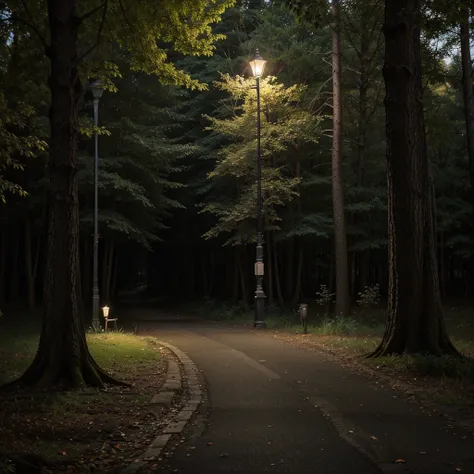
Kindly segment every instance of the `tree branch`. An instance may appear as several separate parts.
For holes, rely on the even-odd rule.
[[[108,4],[108,0],[105,0],[104,4],[100,7],[104,9],[103,10],[101,22],[98,30],[97,39],[95,43],[83,54],[78,58],[77,63],[79,63],[87,56],[99,45],[101,38],[101,36],[105,22],[107,11]]]
[[[82,16],[78,18],[78,22],[81,23],[88,18],[92,16],[97,12],[103,8],[106,8],[107,6],[107,0],[104,3],[93,9],[87,13]]]
[[[41,42],[46,51],[49,47],[44,38],[37,27],[34,24],[27,21],[22,18],[15,16],[10,16],[2,19],[1,18],[0,23],[13,22],[21,23],[29,28],[37,35]]]

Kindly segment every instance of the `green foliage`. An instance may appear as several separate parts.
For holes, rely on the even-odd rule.
[[[224,233],[233,234],[226,244],[239,244],[253,241],[255,237],[254,226],[257,199],[256,174],[257,141],[256,134],[256,101],[254,87],[254,80],[241,77],[232,77],[228,74],[223,76],[215,85],[230,96],[221,102],[232,112],[231,118],[208,117],[210,124],[209,128],[213,133],[225,136],[230,141],[218,152],[219,158],[213,171],[209,173],[209,178],[215,180],[214,189],[220,193],[223,188],[227,189],[226,197],[222,197],[219,201],[208,201],[204,204],[202,212],[214,214],[218,219],[217,224],[205,234],[206,239]],[[261,108],[264,116],[261,129],[262,177],[263,211],[267,230],[279,230],[278,223],[281,219],[278,211],[298,195],[297,187],[301,181],[300,177],[292,175],[290,163],[291,155],[298,154],[301,146],[308,143],[317,143],[320,133],[320,118],[304,108],[301,100],[306,88],[297,85],[286,87],[270,76],[261,81]]]
[[[12,461],[7,457],[4,457],[0,452],[0,472],[2,472],[6,474],[12,474],[15,472],[15,468]]]
[[[321,285],[319,290],[316,294],[317,298],[316,301],[318,305],[323,306],[327,306],[333,303],[333,299],[335,295],[335,293],[330,293],[326,285]]]
[[[358,326],[357,321],[353,317],[337,316],[335,318],[331,318],[325,317],[317,327],[317,333],[326,336],[346,336],[351,335],[356,333]]]
[[[101,233],[105,238],[120,241],[132,240],[148,248],[159,239],[158,233],[165,228],[163,221],[174,211],[183,207],[178,201],[170,197],[168,193],[181,188],[183,184],[170,179],[170,175],[181,170],[180,162],[194,155],[197,147],[180,143],[176,138],[180,133],[185,119],[174,106],[178,91],[167,90],[155,79],[140,73],[125,70],[123,77],[117,82],[121,94],[104,96],[101,103],[101,121],[106,124],[108,133],[100,137],[99,188]],[[82,154],[80,176],[82,200],[87,204],[80,213],[84,231],[91,232],[93,221],[90,197],[93,191],[93,158],[88,154]],[[91,146],[88,139],[82,143],[86,150]]]
[[[303,0],[285,0],[286,4],[296,13],[301,20],[310,24],[315,25],[327,24],[329,13],[330,2],[326,0],[315,0],[310,2]]]
[[[372,307],[376,305],[380,302],[380,289],[378,284],[370,286],[365,286],[364,290],[360,292],[359,291],[357,303],[360,307],[364,308],[368,308]]]
[[[25,165],[47,149],[47,144],[44,138],[45,132],[38,117],[41,113],[44,88],[39,82],[43,79],[41,63],[36,69],[30,63],[36,59],[33,40],[18,26],[12,31],[1,24],[0,29],[0,165],[0,200],[5,203],[7,194],[17,194],[23,197],[27,194],[26,189],[9,177],[24,169]],[[10,45],[8,35],[12,35]]]

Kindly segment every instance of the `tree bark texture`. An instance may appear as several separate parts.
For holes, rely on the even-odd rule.
[[[434,198],[426,150],[422,94],[420,40],[420,0],[386,0],[384,31],[386,46],[383,72],[386,90],[385,102],[386,114],[388,193],[389,261],[389,286],[388,319],[382,342],[372,355],[428,353],[436,355],[458,354],[447,335],[443,319],[440,293],[435,239]]]
[[[332,31],[332,68],[333,90],[333,121],[332,156],[332,185],[335,252],[336,293],[335,316],[348,316],[350,308],[348,262],[346,231],[344,209],[344,194],[342,170],[342,110],[341,77],[341,49],[340,26],[340,0],[333,0],[332,5],[333,26]]]
[[[28,305],[29,309],[33,309],[35,305],[35,263],[33,259],[33,244],[31,224],[31,220],[27,217],[25,224],[25,269],[27,284],[27,297]]]
[[[0,236],[0,302],[2,305],[5,301],[6,291],[5,285],[6,267],[7,258],[6,260],[7,238],[7,233],[4,229]]]
[[[266,278],[266,286],[268,289],[268,305],[273,307],[274,301],[274,289],[273,280],[274,282],[273,261],[272,255],[273,251],[272,246],[272,241],[270,236],[270,232],[266,232],[266,260],[268,263],[268,270]]]
[[[82,90],[77,69],[77,37],[78,19],[76,15],[77,0],[47,0],[51,43],[48,53],[51,63],[51,72],[49,80],[51,95],[50,122],[51,128],[49,166],[49,204],[46,271],[44,292],[45,310],[38,351],[32,364],[18,381],[13,383],[44,388],[56,387],[75,388],[86,386],[103,386],[104,382],[117,382],[101,370],[90,354],[87,346],[82,315],[78,307],[79,247],[78,180],[77,144],[78,138],[77,110]]]
[[[470,10],[466,2],[461,2],[461,19],[460,28],[461,50],[463,85],[463,95],[467,143],[467,148],[469,160],[469,164],[471,185],[471,195],[474,217],[474,118],[473,75],[471,55],[470,34],[470,27],[469,23],[470,15]]]

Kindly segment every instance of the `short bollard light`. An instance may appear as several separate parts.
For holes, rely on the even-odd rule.
[[[306,304],[301,304],[299,308],[300,318],[303,328],[304,334],[307,334],[307,311],[308,305]]]

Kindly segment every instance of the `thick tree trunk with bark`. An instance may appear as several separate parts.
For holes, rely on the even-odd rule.
[[[12,240],[10,240],[10,265],[9,270],[10,292],[9,296],[10,298],[10,302],[16,302],[19,300],[20,278],[19,270],[20,256],[20,235],[21,229],[19,225],[15,225],[12,230],[13,230],[10,235]]]
[[[113,262],[113,271],[111,284],[110,295],[113,299],[116,294],[116,289],[118,273],[119,255],[119,244],[116,244]]]
[[[7,237],[7,233],[4,229],[0,236],[0,302],[2,305],[5,301],[6,290],[5,287],[6,265],[6,261]]]
[[[279,267],[279,257],[278,259],[279,254],[278,249],[279,247],[273,238],[273,251],[272,253],[273,257],[275,281],[275,287],[278,300],[280,308],[284,308],[284,302],[282,290],[281,285],[281,281]]]
[[[35,305],[35,263],[33,259],[33,242],[31,228],[31,221],[27,216],[25,223],[25,269],[27,284],[27,297],[28,305],[29,309],[33,309]]]
[[[469,164],[471,184],[471,193],[473,210],[474,212],[474,108],[473,85],[473,73],[471,56],[470,31],[470,27],[469,23],[470,17],[470,11],[466,2],[461,2],[461,21],[460,26],[461,48],[462,69],[463,81],[463,95],[467,143],[467,148],[469,159]]]
[[[386,0],[384,32],[386,45],[383,71],[386,89],[385,105],[386,111],[386,129],[388,144],[387,159],[389,227],[389,287],[388,320],[383,340],[372,356],[395,354],[427,353],[437,355],[458,353],[447,336],[443,319],[439,284],[435,238],[434,197],[426,151],[422,94],[420,42],[420,0]]]
[[[273,307],[274,301],[274,287],[273,283],[274,279],[273,264],[272,248],[272,244],[270,234],[270,232],[266,232],[266,260],[268,263],[268,272],[266,278],[267,282],[266,283],[268,290],[268,305]]]
[[[336,291],[336,297],[335,312],[336,316],[348,316],[350,307],[348,262],[346,230],[344,208],[344,193],[342,171],[342,116],[341,71],[341,50],[340,27],[340,9],[339,0],[333,0],[332,5],[333,26],[332,33],[332,67],[333,89],[333,132],[332,155],[332,184],[335,251]]]
[[[57,387],[76,388],[87,386],[101,387],[106,382],[117,383],[97,366],[88,350],[82,316],[78,307],[79,248],[78,179],[77,146],[78,138],[77,110],[81,92],[81,86],[77,70],[77,39],[78,19],[76,15],[76,0],[47,0],[51,42],[48,54],[52,64],[49,82],[51,93],[50,123],[51,127],[49,169],[49,212],[47,240],[47,256],[44,295],[46,311],[44,316],[38,351],[32,364],[18,381],[13,383],[41,388]]]

